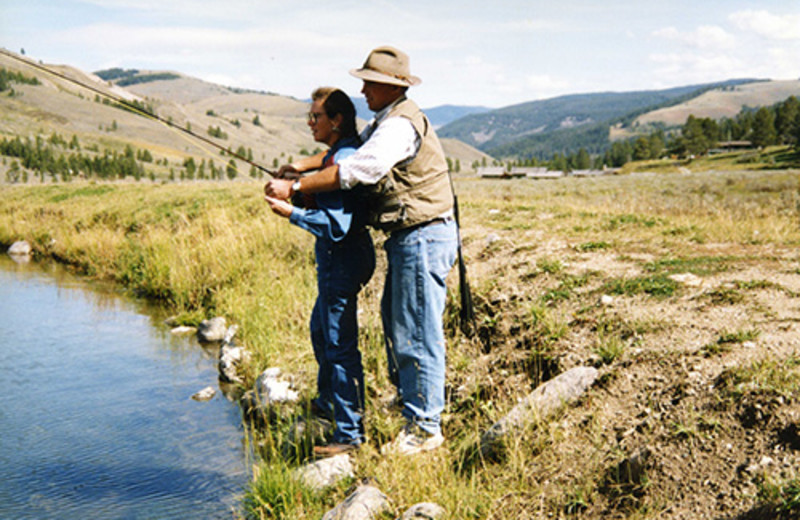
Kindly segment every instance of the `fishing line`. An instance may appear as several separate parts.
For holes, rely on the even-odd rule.
[[[164,124],[170,129],[177,130],[214,147],[229,155],[246,163],[275,178],[277,173],[201,135],[195,133],[188,129],[175,124],[168,120],[163,118],[121,98],[108,93],[94,86],[73,78],[28,59],[16,55],[0,47],[0,53],[12,59],[73,84],[91,91],[112,101],[137,114]]]

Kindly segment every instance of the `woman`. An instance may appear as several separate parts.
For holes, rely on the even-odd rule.
[[[350,192],[340,190],[303,198],[305,208],[294,206],[285,201],[266,196],[272,211],[317,236],[315,247],[318,284],[318,296],[310,320],[311,339],[318,366],[318,397],[311,405],[319,413],[330,416],[332,410],[336,426],[331,445],[314,447],[315,455],[323,458],[354,450],[364,441],[363,413],[364,405],[364,377],[360,353],[358,349],[357,294],[370,278],[375,268],[374,247],[363,218],[364,212],[357,209],[355,199]],[[313,91],[308,124],[316,141],[329,145],[327,151],[281,167],[280,175],[296,174],[333,165],[353,153],[360,144],[355,119],[355,109],[349,97],[341,90],[324,87]],[[293,187],[294,195],[302,194],[299,180]]]

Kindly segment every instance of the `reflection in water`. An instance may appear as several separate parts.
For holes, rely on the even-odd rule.
[[[173,338],[162,325],[163,317],[102,287],[92,287],[55,266],[23,265],[0,256],[0,393],[4,398],[0,413],[0,518],[103,518],[126,519],[231,518],[246,477],[239,408],[219,394],[209,402],[199,403],[189,397],[199,389],[217,382],[214,353],[202,350],[192,338]]]

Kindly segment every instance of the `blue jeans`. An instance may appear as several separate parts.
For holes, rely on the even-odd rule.
[[[326,411],[332,410],[336,426],[333,443],[358,444],[364,441],[364,430],[362,418],[364,406],[364,376],[360,352],[358,348],[357,296],[360,290],[372,276],[375,266],[375,257],[373,244],[368,232],[363,230],[338,242],[318,238],[315,247],[318,284],[318,295],[311,317],[310,327],[313,349],[319,367],[317,380],[319,395],[316,403]]]
[[[403,416],[432,435],[440,432],[440,418],[445,402],[445,354],[446,348],[443,327],[443,316],[447,290],[445,281],[457,255],[457,235],[455,222],[449,221],[412,229],[393,232],[384,245],[388,260],[388,269],[381,304],[381,313],[385,337],[390,379],[398,389],[403,405]]]

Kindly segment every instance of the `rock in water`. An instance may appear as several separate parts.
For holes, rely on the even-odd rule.
[[[211,399],[215,396],[216,392],[213,387],[209,386],[192,395],[192,399],[199,401],[207,401]]]
[[[239,366],[243,363],[247,361],[249,353],[242,347],[235,346],[232,342],[238,326],[234,325],[226,330],[221,336],[222,340],[222,344],[220,345],[218,367],[220,378],[223,382],[237,383],[241,383],[242,379],[239,375]]]
[[[226,321],[225,317],[216,317],[208,320],[203,320],[198,327],[197,333],[199,342],[207,343],[219,341],[223,341],[227,332]]]
[[[32,248],[30,244],[26,241],[17,241],[12,244],[8,250],[8,254],[14,256],[29,256],[32,252]]]

